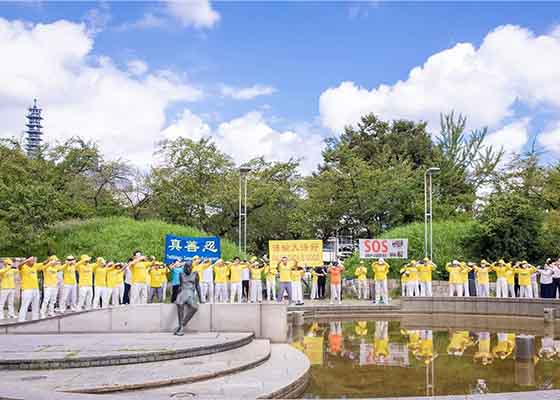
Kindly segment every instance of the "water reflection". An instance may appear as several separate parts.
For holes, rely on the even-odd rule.
[[[541,336],[526,335],[509,332],[472,331],[467,329],[453,330],[431,329],[407,329],[401,326],[399,321],[379,320],[363,320],[359,321],[318,321],[300,326],[293,326],[290,331],[292,345],[306,354],[312,364],[311,379],[305,397],[365,397],[437,395],[504,392],[560,388],[560,338],[555,336],[553,327],[548,327]]]

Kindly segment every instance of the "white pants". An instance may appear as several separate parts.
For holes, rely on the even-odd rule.
[[[106,305],[109,305],[109,303],[114,306],[119,305],[120,303],[120,299],[119,286],[115,286],[114,288],[107,288],[107,300]]]
[[[15,289],[0,289],[0,319],[4,319],[4,308],[7,302],[8,316],[10,318],[15,317],[14,304],[15,293]]]
[[[368,297],[368,281],[366,280],[358,280],[358,299],[367,299]]]
[[[47,307],[49,316],[54,315],[54,309],[57,298],[58,291],[58,287],[56,286],[54,287],[44,287],[43,294],[43,300],[40,311],[42,317],[44,317],[47,312]]]
[[[58,309],[60,310],[62,307],[63,298],[64,294],[64,289],[63,272],[61,271],[57,273],[57,279],[58,299]]]
[[[77,307],[79,310],[84,309],[91,309],[92,305],[92,301],[93,291],[91,286],[84,286],[78,288],[79,294],[78,306]]]
[[[93,299],[93,308],[97,308],[99,307],[100,299],[101,301],[101,308],[103,308],[107,306],[108,298],[110,294],[110,291],[105,287],[95,287]]]
[[[463,296],[463,284],[454,284],[450,283],[449,286],[449,296],[451,297],[455,295],[456,293],[456,296],[461,297]]]
[[[147,304],[148,292],[148,288],[146,283],[134,283],[131,285],[130,294],[131,292],[130,303],[133,304]]]
[[[533,295],[533,298],[540,298],[539,287],[538,288],[538,283],[534,281],[531,282],[531,283]]]
[[[217,303],[224,303],[228,301],[227,284],[225,283],[216,283],[215,288],[215,297],[214,301]]]
[[[337,300],[340,305],[341,301],[341,285],[340,283],[338,284],[331,284],[330,287],[330,291],[331,301],[330,299],[331,304],[333,303],[335,299]]]
[[[485,284],[478,284],[478,289],[477,296],[480,297],[489,297],[489,284]]]
[[[515,298],[516,297],[515,290],[515,286],[513,284],[509,284],[507,285],[508,287],[509,295],[511,298]]]
[[[167,288],[168,282],[166,281],[165,280],[162,284],[163,295],[162,296],[162,303],[165,303],[167,295]],[[212,291],[212,295],[210,299],[210,303],[212,301],[213,297],[213,289]]]
[[[209,282],[203,281],[201,284],[201,296],[203,301],[212,303],[214,298],[214,286],[213,282]]]
[[[59,305],[60,312],[63,313],[65,312],[69,304],[70,304],[71,309],[76,310],[78,300],[77,289],[77,285],[64,285],[63,290],[62,300]]]
[[[302,284],[301,280],[297,282],[292,282],[291,287],[292,285],[292,302],[297,303],[302,303],[303,301],[303,291]]]
[[[313,300],[318,298],[318,282],[313,281],[312,284],[310,296],[310,300]]]
[[[533,298],[533,295],[532,286],[527,286],[521,285],[520,288],[520,298]]]
[[[406,296],[406,292],[407,284],[409,283],[405,282],[402,282],[402,279],[401,281],[401,297],[402,297]]]
[[[468,281],[463,283],[463,295],[466,297],[470,297],[469,283]]]
[[[124,290],[125,286],[124,283],[122,283],[117,285],[118,291],[118,297],[120,304],[123,304],[124,294]]]
[[[270,301],[275,301],[276,299],[276,280],[275,278],[273,279],[268,279],[266,280],[267,300]]]
[[[432,281],[428,281],[424,282],[420,282],[420,296],[427,297],[432,297]]]
[[[36,321],[39,317],[39,308],[40,298],[38,289],[26,289],[21,291],[21,301],[18,321],[22,322],[26,320],[28,308],[30,304],[32,308],[32,319]]]
[[[250,283],[250,301],[253,303],[258,302],[262,302],[262,282],[259,278],[259,280],[251,280]]]
[[[505,278],[497,278],[496,283],[496,297],[499,298],[507,298],[508,296],[508,287],[507,282]]]
[[[237,303],[241,303],[242,299],[242,286],[241,282],[236,282],[238,283],[231,283],[230,286],[231,293],[230,294],[230,303],[234,303],[236,301],[234,301],[237,295]]]
[[[418,285],[418,281],[414,280],[416,281],[411,281],[407,282],[406,287],[406,296],[418,296],[419,294]]]
[[[389,304],[388,288],[386,279],[382,280],[375,280],[375,302],[376,304],[380,303],[380,299],[384,304]]]

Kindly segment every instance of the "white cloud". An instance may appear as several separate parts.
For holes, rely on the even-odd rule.
[[[168,72],[153,72],[138,78],[130,75],[129,71],[120,69],[107,57],[94,58],[90,54],[94,44],[93,38],[88,34],[85,24],[77,24],[62,20],[53,23],[32,25],[18,21],[11,22],[0,18],[0,48],[2,52],[2,61],[0,65],[0,137],[19,136],[23,128],[23,117],[33,98],[37,97],[44,110],[44,124],[45,139],[52,141],[76,135],[95,140],[100,144],[102,151],[110,157],[123,157],[139,164],[146,165],[151,161],[150,155],[165,123],[165,110],[170,103],[177,101],[195,101],[203,95],[201,91]]]
[[[550,128],[541,133],[538,137],[538,143],[545,149],[551,152],[556,156],[560,156],[560,121],[556,121]]]
[[[513,155],[520,152],[528,141],[529,133],[528,131],[530,120],[529,118],[524,118],[511,123],[496,131],[489,134],[486,139],[486,145],[493,146],[496,150],[503,149],[504,153],[504,157],[502,161],[503,166],[509,161],[510,161]]]
[[[167,2],[167,11],[181,22],[183,26],[192,26],[196,28],[212,28],[220,19],[220,14],[213,9],[209,0],[176,0]]]
[[[226,85],[222,86],[221,91],[222,96],[231,98],[237,100],[248,100],[253,99],[260,96],[264,96],[271,95],[276,92],[275,88],[270,86],[258,85],[258,84],[250,87],[244,88],[236,88]]]
[[[277,131],[269,125],[260,112],[254,111],[220,124],[216,127],[212,128],[199,117],[190,112],[187,108],[177,120],[162,131],[162,137],[166,139],[174,139],[178,137],[185,137],[197,140],[203,137],[211,137],[222,151],[232,156],[238,164],[242,163],[256,157],[262,156],[266,159],[272,161],[286,161],[292,158],[301,158],[301,169],[303,173],[308,173],[315,169],[321,160],[321,152],[324,146],[324,140],[321,135],[304,129],[298,130]]]
[[[515,117],[514,105],[518,101],[530,107],[545,105],[560,108],[560,35],[554,34],[536,36],[530,31],[521,27],[508,25],[499,27],[487,35],[479,48],[469,43],[460,43],[450,48],[430,56],[423,65],[412,69],[407,79],[391,85],[381,85],[376,88],[369,90],[349,81],[342,82],[338,87],[328,89],[320,95],[320,112],[322,124],[335,132],[340,132],[345,125],[356,123],[362,115],[372,112],[386,119],[403,118],[427,120],[433,128],[437,125],[439,114],[453,109],[467,115],[472,126],[499,126],[506,117]]]
[[[121,31],[131,30],[138,29],[145,29],[158,28],[164,26],[166,23],[166,19],[152,13],[145,13],[141,19],[134,21],[125,23],[116,28]]]
[[[94,8],[89,10],[86,14],[84,18],[87,28],[88,33],[93,35],[101,32],[105,30],[111,19],[111,16],[108,3],[100,3],[99,8]]]
[[[127,63],[127,66],[130,73],[134,75],[139,76],[144,75],[148,70],[148,66],[144,61],[136,59],[137,60],[132,60]]]

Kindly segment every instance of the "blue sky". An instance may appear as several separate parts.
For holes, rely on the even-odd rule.
[[[92,48],[79,60],[80,68],[97,65],[100,57],[108,58],[119,72],[126,71],[131,60],[141,60],[155,75],[164,71],[174,74],[171,80],[195,87],[201,92],[198,98],[162,99],[162,108],[165,115],[160,131],[164,131],[180,118],[186,108],[202,128],[189,136],[216,135],[223,148],[240,160],[256,154],[242,151],[230,142],[245,139],[232,126],[255,128],[256,146],[264,140],[263,148],[273,147],[290,132],[302,137],[291,145],[320,147],[318,138],[307,141],[307,137],[336,135],[343,123],[352,123],[360,112],[373,111],[386,118],[403,117],[428,120],[433,131],[438,131],[434,122],[439,100],[427,99],[431,86],[423,82],[421,98],[408,98],[397,93],[390,99],[377,93],[361,93],[364,97],[360,103],[359,88],[373,92],[381,85],[392,87],[400,80],[406,82],[412,69],[425,64],[432,55],[456,48],[458,43],[470,43],[476,53],[491,31],[505,25],[513,25],[534,35],[502,55],[475,54],[482,62],[484,71],[500,64],[506,70],[510,55],[533,48],[531,41],[540,36],[557,38],[555,31],[560,23],[560,3],[480,3],[314,2],[208,2],[199,0],[215,18],[187,11],[172,12],[164,2],[76,2],[0,3],[0,17],[10,22],[21,20],[36,24],[53,24],[62,19],[77,24],[84,23]],[[499,84],[505,96],[520,96],[513,104],[499,98],[496,112],[486,116],[483,109],[473,122],[489,125],[491,132],[506,132],[500,137],[494,136],[493,144],[509,143],[508,132],[517,136],[515,150],[527,147],[533,137],[543,132],[549,136],[543,144],[554,158],[560,142],[556,137],[560,99],[553,94],[541,100],[538,93],[546,79],[557,78],[546,71],[536,77],[528,70],[539,70],[539,65],[526,64],[518,74],[503,78],[512,82],[530,81],[533,87]],[[256,86],[267,87],[271,93],[239,100],[223,94],[225,85],[235,91]],[[487,94],[478,89],[481,98],[468,100],[467,110],[459,109],[467,100],[452,97],[447,104],[458,111],[478,113],[477,106],[483,108]],[[454,77],[445,76],[438,65],[429,75],[431,80],[449,79],[442,84],[444,93],[453,92]],[[403,103],[414,101],[434,103],[425,109],[398,104],[401,98]],[[357,104],[350,104],[340,85],[344,82],[352,82],[346,93]],[[515,36],[516,32],[503,32],[497,39],[510,44],[509,35]],[[543,51],[552,64],[560,60],[545,47]],[[280,147],[283,159],[289,156],[289,148]],[[448,54],[445,63],[454,63],[454,54]],[[263,150],[263,154],[273,157],[274,151]],[[305,153],[294,151],[296,157],[306,157]],[[253,119],[238,120],[251,113]],[[329,89],[333,89],[328,96],[321,96]],[[119,134],[118,126],[110,135]],[[144,159],[149,149],[142,149]],[[525,141],[519,136],[523,129]],[[114,129],[104,125],[108,132]]]

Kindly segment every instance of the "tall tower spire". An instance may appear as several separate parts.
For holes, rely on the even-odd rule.
[[[39,150],[42,139],[43,132],[40,130],[44,127],[41,124],[42,117],[41,116],[42,109],[37,107],[37,99],[34,99],[33,106],[28,109],[28,114],[26,115],[27,121],[26,125],[27,129],[25,132],[26,134],[26,142],[25,146],[28,156],[32,156],[36,154]]]

